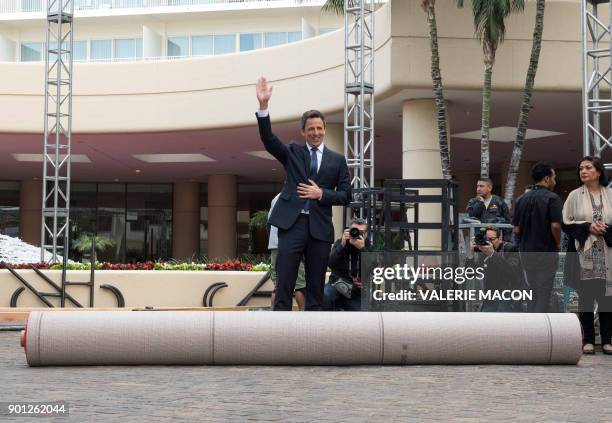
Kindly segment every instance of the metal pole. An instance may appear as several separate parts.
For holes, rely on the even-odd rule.
[[[65,256],[68,252],[70,188],[71,166],[72,95],[72,81],[73,63],[72,59],[73,41],[73,15],[74,7],[73,0],[50,0],[47,6],[47,28],[45,48],[45,82],[43,180],[41,238],[41,261],[45,261],[45,248],[51,251],[51,262],[55,263],[59,262],[59,251]]]
[[[374,186],[374,38],[374,22],[375,4],[374,0],[345,0],[344,4],[345,38],[345,68],[344,129],[344,152],[351,175],[351,181],[354,191],[357,195],[355,201],[365,205],[368,201],[360,201],[363,190]],[[362,205],[359,210],[362,217],[367,215]]]
[[[607,22],[601,20],[598,11],[598,4],[610,4],[610,0],[581,0],[582,22],[582,51],[583,83],[582,99],[583,113],[583,154],[601,157],[602,151],[611,146],[612,126],[604,132],[601,126],[602,117],[612,118],[612,98],[603,98],[601,94],[609,95],[612,84],[610,33],[610,22],[612,22],[612,9],[608,18]]]

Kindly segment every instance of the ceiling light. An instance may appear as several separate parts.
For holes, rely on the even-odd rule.
[[[135,171],[136,173],[140,173],[142,171],[140,169],[136,169]]]
[[[270,160],[276,160],[276,158],[266,151],[265,150],[261,150],[259,151],[249,151],[244,153],[248,155],[249,155],[263,159]]]
[[[203,154],[195,153],[197,154],[136,154],[132,155],[135,159],[143,161],[149,163],[177,163],[200,162],[214,162],[215,160]]]
[[[517,129],[513,127],[502,126],[500,127],[490,128],[489,135],[489,140],[493,142],[513,142],[515,141]],[[533,139],[562,135],[566,133],[542,130],[528,129],[526,134],[525,139]],[[481,130],[476,130],[467,132],[452,134],[452,137],[459,138],[481,140]]]
[[[43,154],[18,153],[15,153],[11,155],[16,161],[25,162],[43,162]],[[91,160],[86,155],[80,154],[71,154],[71,163],[91,163]],[[61,161],[67,156],[63,154],[59,156]],[[54,155],[50,155],[50,159],[54,159]]]

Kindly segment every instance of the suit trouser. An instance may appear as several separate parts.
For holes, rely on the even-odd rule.
[[[328,260],[331,247],[331,243],[313,238],[310,232],[309,215],[301,214],[291,228],[284,230],[279,228],[278,232],[279,238],[277,265],[277,276],[278,280],[273,308],[276,311],[287,311],[292,310],[293,294],[300,262],[303,256],[305,260],[306,294],[305,311],[322,311],[323,291]]]

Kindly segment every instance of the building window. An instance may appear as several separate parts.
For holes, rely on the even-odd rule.
[[[302,32],[300,31],[296,31],[298,32],[288,32],[288,43],[290,43],[300,41],[302,40]]]
[[[82,40],[84,41],[74,41],[73,44],[73,49],[72,53],[74,62],[75,61],[86,61],[87,59],[87,41]]]
[[[262,35],[259,33],[248,33],[244,34],[240,34],[240,51],[248,51],[258,49],[262,47]]]
[[[97,234],[98,239],[104,238],[109,241],[109,246],[98,254],[98,261],[121,262],[132,262],[152,260],[163,260],[171,257],[172,224],[172,196],[173,190],[171,184],[113,184],[75,183],[71,185],[71,247],[70,258],[76,260],[89,259],[89,251],[77,251],[74,246],[80,237]]]
[[[19,237],[20,225],[20,208],[19,204],[20,190],[20,182],[0,182],[0,234],[15,237]]]
[[[184,57],[189,56],[189,38],[185,36],[186,37],[168,37],[167,44],[167,57]]]
[[[42,52],[44,43],[21,43],[21,61],[24,62],[37,61],[41,61],[43,57]]]
[[[83,41],[73,41],[73,45],[72,54],[74,61],[87,61],[87,41],[81,40]],[[67,50],[67,43],[63,43],[62,48]],[[67,59],[64,55],[64,60],[68,60]]]
[[[214,55],[214,41],[213,36],[209,35],[204,35],[200,36],[192,36],[192,56],[199,56]]]
[[[236,34],[231,34],[227,35],[214,35],[214,55],[223,54],[234,53],[236,50]]]
[[[90,61],[110,61],[112,58],[112,40],[92,40],[90,43]]]
[[[21,11],[24,12],[38,12],[43,10],[43,4],[42,0],[21,0]],[[46,6],[46,1],[45,3],[45,8]]]
[[[279,45],[286,44],[287,42],[287,33],[285,32],[269,32],[264,34],[265,43],[265,47],[271,47]]]
[[[114,59],[134,59],[142,57],[142,39],[115,39],[114,42]]]
[[[126,234],[126,254],[127,262],[167,259],[171,257],[172,223],[172,200],[173,190],[171,184],[127,184]]]

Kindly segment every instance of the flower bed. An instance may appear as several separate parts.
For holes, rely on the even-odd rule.
[[[170,271],[174,270],[191,271],[269,271],[270,265],[262,262],[257,264],[245,263],[238,260],[229,260],[224,262],[197,263],[159,262],[154,262],[120,263],[95,262],[95,270],[163,270]],[[36,263],[32,263],[33,266],[39,269],[61,270],[63,264]],[[67,270],[90,270],[90,263],[67,263]],[[30,269],[30,263],[21,263],[19,264],[10,264],[14,269]],[[0,269],[7,268],[2,262]]]

